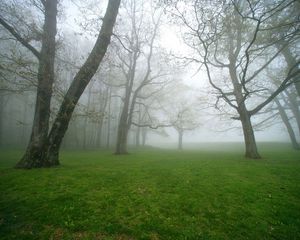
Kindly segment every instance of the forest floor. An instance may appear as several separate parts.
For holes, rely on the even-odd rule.
[[[289,145],[276,143],[277,144],[260,144],[260,149],[263,159],[259,160],[244,159],[242,150],[215,151],[202,149],[181,151],[157,149],[156,148],[132,149],[129,155],[117,156],[108,151],[63,151],[61,155],[61,166],[49,169],[17,170],[12,168],[21,155],[21,151],[0,149],[0,239],[144,239],[173,239],[284,239],[300,239],[300,153],[290,149]]]

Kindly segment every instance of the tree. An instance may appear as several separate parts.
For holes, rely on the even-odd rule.
[[[188,131],[195,130],[199,125],[195,112],[191,109],[195,108],[191,106],[187,106],[186,104],[181,104],[173,113],[175,112],[175,117],[171,122],[178,134],[178,149],[181,150],[183,149],[183,136],[186,131]]]
[[[210,4],[204,5],[202,1],[188,1],[188,3],[181,5],[175,2],[173,13],[177,18],[179,18],[187,30],[184,40],[191,49],[195,53],[191,56],[184,57],[184,59],[203,65],[205,69],[209,83],[215,90],[217,97],[216,106],[221,99],[230,107],[234,110],[237,115],[233,119],[240,120],[242,127],[244,136],[245,148],[245,157],[255,159],[260,158],[257,147],[253,128],[251,118],[274,99],[278,94],[293,83],[293,79],[300,74],[298,67],[299,60],[292,66],[276,90],[269,94],[267,88],[261,83],[261,79],[266,68],[276,60],[282,49],[281,47],[277,52],[275,46],[276,42],[265,42],[261,40],[267,31],[274,31],[272,23],[272,18],[279,17],[285,12],[285,9],[292,7],[295,1],[279,1],[274,4],[266,4],[261,1],[257,2],[251,1],[233,1],[229,3],[220,1],[215,1]],[[296,37],[299,30],[296,26],[296,29],[291,32],[284,34],[283,39],[289,42]],[[256,97],[256,92],[265,93],[269,96],[264,101],[260,102]],[[265,59],[266,54],[268,56],[266,61]]]
[[[34,168],[55,166],[59,164],[59,151],[61,143],[69,124],[74,109],[79,99],[85,88],[97,70],[105,54],[111,38],[113,28],[120,4],[120,0],[109,0],[107,8],[99,34],[95,44],[87,59],[75,76],[65,96],[49,133],[48,134],[49,126],[50,106],[54,76],[55,39],[56,29],[57,1],[55,0],[40,1],[44,8],[45,16],[41,52],[38,51],[31,45],[11,26],[2,18],[0,20],[1,25],[5,27],[11,34],[18,41],[28,49],[38,58],[39,62],[38,82],[36,108],[32,134],[28,147],[24,156],[16,165],[17,168]]]
[[[83,65],[75,76],[64,98],[47,139],[47,147],[44,156],[44,160],[52,162],[58,162],[59,158],[59,152],[62,140],[67,130],[72,114],[77,103],[80,97],[93,76],[96,72],[105,54],[111,38],[112,32],[116,19],[120,3],[120,0],[110,0],[107,7],[102,26],[95,44],[92,50],[87,59]]]
[[[275,98],[274,100],[277,106],[279,113],[284,124],[288,132],[289,136],[291,140],[292,145],[295,150],[299,150],[300,148],[300,147],[297,141],[293,128],[291,124],[288,116],[284,108],[280,102],[278,98]]]
[[[57,165],[49,162],[45,163],[41,161],[41,154],[43,153],[45,144],[47,140],[49,125],[50,109],[52,90],[54,79],[54,69],[55,47],[56,26],[57,6],[57,0],[41,1],[44,9],[44,23],[42,37],[41,50],[39,51],[28,42],[28,40],[23,37],[9,24],[0,16],[0,23],[6,30],[10,32],[12,36],[31,52],[38,60],[39,63],[37,76],[38,80],[35,111],[31,136],[26,152],[22,159],[16,167],[27,167],[20,162],[28,162],[33,160],[35,166],[52,165]],[[31,167],[31,164],[27,165]]]
[[[123,102],[119,121],[115,154],[127,154],[127,142],[128,132],[131,126],[136,103],[142,90],[147,86],[154,84],[154,80],[160,77],[160,73],[154,74],[152,73],[154,43],[158,33],[158,29],[160,21],[161,13],[151,12],[151,22],[147,23],[144,22],[145,8],[144,3],[137,4],[137,0],[131,0],[124,3],[124,7],[128,15],[127,16],[130,21],[129,30],[130,34],[123,37],[126,42],[121,44],[125,52],[123,53],[118,49],[116,52],[120,62],[120,67],[125,79],[125,95],[122,100]],[[147,31],[142,27],[146,24],[149,24]],[[146,57],[142,61],[141,59],[142,55]],[[144,70],[141,66],[141,64],[146,66]],[[121,43],[121,38],[119,38]]]

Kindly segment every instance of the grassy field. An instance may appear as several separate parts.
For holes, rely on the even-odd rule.
[[[233,145],[228,151],[225,144],[218,152],[204,149],[183,151],[152,149],[132,150],[131,154],[124,156],[116,156],[107,151],[63,151],[61,155],[61,166],[56,168],[31,170],[16,170],[12,167],[21,155],[22,151],[1,150],[0,157],[0,239],[154,239],[265,239],[300,239],[300,154],[290,149],[286,144],[262,144],[260,148],[264,158],[260,160],[245,160],[241,149],[234,151]]]

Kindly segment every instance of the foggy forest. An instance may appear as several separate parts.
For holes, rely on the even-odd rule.
[[[0,222],[0,239],[253,239],[300,239],[300,4],[298,0],[33,0],[2,0],[0,4]]]

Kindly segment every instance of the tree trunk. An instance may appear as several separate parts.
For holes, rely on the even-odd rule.
[[[300,147],[298,143],[297,142],[295,134],[292,127],[290,123],[287,115],[284,109],[281,104],[277,98],[274,99],[274,100],[278,108],[279,113],[283,122],[285,125],[287,130],[290,137],[291,142],[294,149],[296,150],[300,150]]]
[[[101,147],[102,137],[102,132],[104,120],[105,114],[104,114],[107,107],[107,104],[110,97],[110,89],[107,87],[105,91],[105,95],[101,90],[100,93],[100,101],[103,103],[101,104],[100,105],[99,111],[101,114],[99,121],[99,124],[97,124],[96,145],[96,147]]]
[[[178,130],[178,138],[179,136],[178,141],[178,149],[181,150],[183,149],[183,143],[182,145],[183,139],[183,131],[182,130]]]
[[[285,91],[287,95],[289,100],[288,102],[290,106],[294,116],[295,117],[298,128],[298,129],[300,135],[300,112],[297,101],[297,96],[292,94],[287,90]]]
[[[127,144],[128,128],[126,123],[120,123],[118,128],[117,141],[116,149],[115,154],[119,155],[123,154],[127,154]]]
[[[3,143],[3,127],[4,111],[4,106],[5,106],[4,102],[4,98],[3,94],[0,93],[0,147],[2,147]]]
[[[140,139],[141,129],[138,125],[136,128],[136,137],[135,139],[136,147],[139,147],[140,145]],[[141,108],[139,104],[138,120],[138,124],[141,124]]]
[[[254,133],[253,128],[251,121],[251,116],[246,107],[245,102],[246,99],[243,94],[243,87],[242,83],[239,82],[239,79],[236,71],[237,53],[233,51],[232,42],[230,45],[230,53],[229,57],[230,63],[229,72],[231,80],[233,87],[233,91],[237,104],[237,109],[236,109],[239,115],[242,126],[244,138],[245,150],[245,157],[248,158],[255,159],[259,159],[261,158],[258,152]],[[239,34],[239,38],[241,37]]]
[[[134,107],[135,101],[133,97],[132,101],[130,106],[130,99],[132,91],[135,72],[136,61],[137,59],[136,54],[138,53],[134,52],[134,54],[132,68],[129,68],[128,76],[127,81],[125,92],[125,96],[124,103],[122,108],[121,115],[119,121],[117,136],[117,141],[115,154],[119,155],[122,154],[127,154],[127,142],[128,132],[130,128],[131,123],[132,111]],[[129,110],[130,107],[130,112]]]
[[[23,122],[22,131],[20,139],[20,143],[22,147],[23,146],[26,144],[26,141],[24,141],[27,137],[27,118],[29,99],[28,100],[29,96],[27,95],[23,95],[24,99],[24,103],[23,116],[23,120],[22,120]]]
[[[255,159],[259,159],[261,158],[258,152],[256,142],[252,124],[250,116],[246,109],[244,105],[244,103],[242,103],[239,107],[239,112],[240,118],[242,125],[244,137],[245,147],[245,157],[248,158]]]
[[[21,160],[17,163],[16,168],[35,168],[55,166],[59,162],[53,162],[43,158],[45,151],[45,145],[47,138],[49,128],[50,108],[52,93],[52,88],[54,80],[54,69],[55,47],[56,26],[57,6],[57,0],[48,0],[44,2],[45,8],[45,19],[43,29],[42,45],[39,59],[38,78],[37,94],[36,98],[35,111],[31,136],[27,149]]]
[[[140,134],[141,130],[140,132],[140,127],[137,127],[136,130],[136,134],[135,139],[136,147],[139,147],[140,145]]]
[[[101,119],[100,119],[98,124],[96,126],[97,131],[96,140],[96,146],[97,148],[101,148],[101,139],[102,135],[103,121],[103,116],[101,116]]]
[[[35,141],[33,137],[31,142],[33,146],[29,146],[23,159],[18,163],[17,167],[27,168],[48,167],[54,166],[59,164],[59,150],[64,136],[67,130],[74,109],[79,99],[87,85],[96,72],[105,54],[111,38],[113,28],[120,4],[120,0],[109,0],[106,13],[103,19],[103,23],[97,40],[93,49],[87,59],[74,78],[65,96],[47,139],[43,134],[43,141]],[[47,2],[53,3],[57,1],[49,0]],[[43,133],[48,132],[48,126],[44,126],[47,127],[47,131],[43,131]],[[52,49],[52,53],[54,57],[54,50]],[[52,96],[45,94],[50,98]],[[49,53],[45,55],[48,57]],[[38,103],[37,108],[39,109]]]
[[[108,109],[107,124],[107,133],[106,144],[106,148],[109,149],[110,145],[110,132],[111,116],[111,88],[109,88],[109,92],[108,105]]]
[[[91,83],[88,89],[88,97],[87,106],[86,110],[87,114],[85,114],[84,122],[83,141],[83,149],[86,149],[88,144],[87,136],[88,134],[88,129],[89,123],[88,125],[89,115],[90,105],[91,101],[92,91],[92,85],[93,87],[92,83]]]
[[[50,161],[59,164],[59,151],[61,144],[63,138],[66,132],[75,107],[80,97],[93,76],[96,72],[105,54],[111,38],[113,26],[114,26],[120,3],[120,0],[109,0],[107,8],[106,13],[103,19],[103,23],[98,37],[96,42],[91,52],[86,61],[80,69],[74,78],[69,89],[68,89],[52,127],[47,140],[45,155],[45,161]]]
[[[129,129],[127,121],[128,121],[128,111],[129,99],[126,99],[124,103],[124,104],[121,115],[119,121],[117,136],[117,141],[115,154],[119,155],[122,154],[127,154],[127,138]]]
[[[147,128],[143,127],[142,130],[142,145],[145,146],[146,145],[147,133]]]
[[[289,69],[296,65],[296,59],[293,55],[291,51],[288,46],[287,46],[283,48],[282,53],[287,63]],[[298,76],[297,79],[294,79],[295,83],[295,87],[297,91],[299,97],[300,95],[300,79]]]

